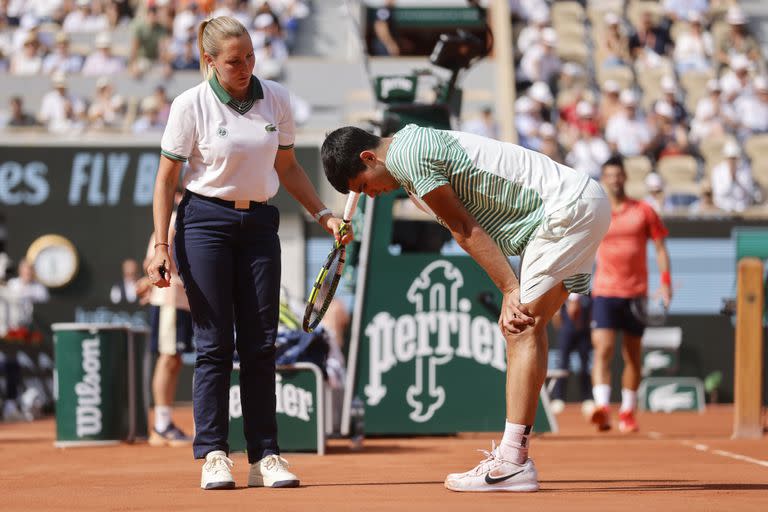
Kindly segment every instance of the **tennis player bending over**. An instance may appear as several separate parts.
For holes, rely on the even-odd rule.
[[[587,293],[596,251],[610,224],[610,204],[600,185],[583,173],[558,164],[543,155],[517,146],[470,134],[408,125],[390,138],[381,138],[355,127],[343,127],[332,132],[323,143],[321,154],[328,180],[340,193],[357,192],[373,197],[403,187],[418,206],[434,216],[487,273],[504,295],[499,325],[507,342],[506,423],[500,446],[493,447],[487,458],[468,472],[447,475],[444,486],[455,491],[535,491],[539,488],[537,472],[528,454],[528,443],[547,366],[547,323],[564,302],[570,292]],[[520,280],[515,276],[507,257],[523,254]]]

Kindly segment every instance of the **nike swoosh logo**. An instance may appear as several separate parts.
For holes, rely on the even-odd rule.
[[[489,472],[485,477],[485,482],[492,485],[495,484],[505,481],[514,476],[523,472],[525,470],[521,470],[503,477],[497,478],[491,477]]]

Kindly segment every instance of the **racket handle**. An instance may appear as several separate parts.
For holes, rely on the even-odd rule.
[[[359,197],[359,193],[350,192],[348,197],[346,203],[343,216],[343,221],[347,223],[351,220],[351,218],[355,211]]]

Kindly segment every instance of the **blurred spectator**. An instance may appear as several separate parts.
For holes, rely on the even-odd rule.
[[[534,82],[542,81],[548,84],[552,84],[560,71],[562,64],[556,51],[557,43],[557,33],[553,28],[547,27],[542,30],[540,42],[530,47],[523,55],[520,62],[520,80]]]
[[[604,19],[606,28],[598,42],[599,46],[599,54],[603,56],[603,61],[598,64],[604,67],[609,67],[625,65],[631,63],[629,39],[621,25],[619,16],[613,12],[608,12],[604,15]]]
[[[609,121],[617,114],[622,112],[623,108],[619,100],[620,89],[620,84],[614,80],[606,80],[602,86],[602,94],[599,107],[598,121],[601,129],[605,129]]]
[[[111,287],[110,294],[110,299],[113,304],[127,303],[131,304],[137,302],[137,290],[136,286],[141,275],[139,269],[139,265],[136,260],[129,258],[123,261],[121,265],[122,278]]]
[[[54,50],[45,57],[43,61],[42,68],[43,73],[50,74],[57,72],[74,74],[80,72],[83,65],[83,58],[79,55],[71,54],[69,47],[70,42],[68,35],[62,31],[56,34]]]
[[[517,40],[517,47],[520,53],[523,54],[529,49],[535,45],[541,42],[542,32],[550,24],[549,13],[546,11],[538,11],[533,13],[529,23],[521,30]]]
[[[177,53],[171,64],[172,70],[198,70],[200,65],[198,48],[196,38],[192,37],[187,39],[184,43],[179,53]]]
[[[80,32],[97,32],[109,29],[109,20],[104,10],[100,1],[84,0],[76,0],[76,9],[69,12],[64,19],[62,26],[63,31],[71,33]]]
[[[160,106],[156,97],[154,96],[148,96],[143,99],[140,106],[141,113],[139,118],[133,124],[132,129],[133,133],[138,133],[159,132],[163,130],[165,125],[160,118],[159,113]]]
[[[664,96],[657,102],[663,102],[667,104],[672,108],[674,122],[687,126],[688,122],[688,113],[683,103],[678,98],[678,93],[680,93],[680,89],[674,78],[669,75],[664,75],[661,80],[661,89]]]
[[[213,18],[223,16],[230,16],[240,21],[243,26],[247,27],[251,25],[253,19],[251,15],[248,11],[246,3],[239,0],[220,0],[217,2],[218,6],[213,12],[211,16]]]
[[[86,59],[81,73],[86,76],[114,75],[122,72],[126,68],[123,59],[112,54],[111,46],[112,42],[109,33],[100,33],[95,39],[95,52],[89,55]]]
[[[384,6],[378,9],[375,14],[375,19],[373,26],[374,38],[372,42],[371,54],[378,56],[400,56],[401,50],[397,38],[397,29],[394,18],[395,0],[386,0]]]
[[[724,213],[714,204],[712,187],[709,182],[705,181],[701,183],[699,193],[697,200],[690,205],[689,210],[689,214],[696,216],[721,215]]]
[[[602,165],[610,156],[611,152],[607,143],[600,137],[594,121],[594,107],[586,101],[578,103],[577,111],[582,121],[579,126],[579,136],[566,157],[565,163],[571,167],[587,174],[592,178],[599,179]]]
[[[738,133],[741,138],[745,138],[751,135],[757,134],[768,133],[768,79],[762,75],[754,78],[753,85],[755,93],[752,95],[743,95],[738,98],[734,105],[736,113],[736,117],[740,124]]]
[[[279,24],[273,14],[260,14],[254,20],[253,24],[255,31],[252,36],[256,56],[257,66],[260,58],[268,57],[277,61],[282,65],[289,55],[289,53],[281,32]]]
[[[498,139],[499,134],[498,127],[493,115],[492,107],[486,105],[482,110],[479,116],[470,119],[463,123],[462,127],[462,131],[479,135],[489,138]]]
[[[132,27],[132,39],[128,65],[130,72],[134,75],[140,75],[147,71],[152,64],[158,62],[171,31],[167,26],[162,23],[156,7],[148,7],[144,17],[135,17]]]
[[[514,120],[516,129],[518,133],[518,144],[529,149],[533,149],[542,123],[540,112],[535,101],[527,96],[522,96],[516,100],[515,105],[516,116]]]
[[[653,161],[657,161],[667,156],[671,156],[691,154],[686,126],[674,120],[674,109],[667,103],[663,101],[656,103],[654,110],[655,129],[654,134],[648,148],[648,155]]]
[[[730,104],[722,99],[720,83],[717,79],[710,79],[706,86],[709,96],[700,99],[697,105],[695,115],[691,123],[691,129],[689,135],[692,142],[697,143],[710,136],[721,136],[735,128],[737,124],[735,111]]]
[[[125,103],[122,97],[114,93],[114,89],[109,78],[105,76],[98,78],[96,85],[96,93],[88,110],[88,119],[92,127],[98,128],[109,127],[117,127],[120,125],[124,111]]]
[[[47,126],[49,131],[57,133],[76,132],[84,127],[82,120],[85,108],[81,100],[68,92],[66,78],[63,73],[56,73],[51,77],[54,89],[43,96],[38,117],[39,122]]]
[[[184,8],[179,10],[176,15],[173,22],[173,28],[172,32],[174,40],[184,42],[188,41],[190,31],[196,39],[197,33],[197,28],[199,24],[204,18],[204,14],[200,11],[198,3],[194,1],[189,1]],[[243,25],[248,27],[249,25]]]
[[[585,70],[580,64],[573,62],[565,62],[561,68],[560,76],[558,86],[558,90],[561,91],[568,90],[583,84],[585,80]]]
[[[653,18],[653,13],[649,10],[645,10],[641,15],[641,19],[635,31],[629,38],[629,44],[632,55],[634,59],[643,61],[653,58],[648,56],[649,53],[656,57],[666,55],[671,44],[671,39],[668,30],[661,26],[655,24]]]
[[[509,0],[509,7],[512,18],[516,20],[530,21],[535,17],[537,13],[546,13],[549,17],[550,7],[546,0]]]
[[[539,142],[539,147],[538,151],[547,156],[554,161],[561,164],[565,163],[565,159],[563,155],[563,150],[558,142],[555,127],[550,123],[541,123],[538,134]]]
[[[664,182],[661,176],[654,172],[652,172],[645,176],[644,183],[646,190],[646,195],[643,200],[648,204],[659,214],[665,213],[670,211],[673,209],[671,204],[665,197]]]
[[[23,107],[23,99],[19,96],[12,96],[9,101],[9,113],[7,118],[5,121],[5,126],[12,127],[23,127],[34,126],[38,124],[34,116],[25,111]]]
[[[17,277],[9,279],[7,283],[7,288],[18,300],[36,303],[47,302],[49,299],[49,293],[47,288],[37,280],[33,265],[24,258],[19,263]]]
[[[293,50],[295,46],[301,20],[309,16],[310,12],[309,8],[305,2],[300,0],[274,0],[268,1],[261,0],[271,6],[272,10],[278,17],[284,32],[285,41],[289,51]]]
[[[171,101],[168,97],[165,87],[162,84],[155,87],[153,95],[156,101],[158,112],[158,116],[157,118],[160,123],[164,125],[166,124],[170,113]]]
[[[724,147],[723,152],[724,160],[712,169],[712,188],[714,196],[714,204],[719,208],[728,212],[742,212],[752,205],[759,203],[762,199],[762,192],[753,178],[751,168],[747,161],[742,158],[739,146],[730,140]]]
[[[681,22],[689,18],[692,13],[701,17],[706,14],[708,10],[708,0],[664,0],[663,5],[663,12],[674,22]]]
[[[606,126],[605,137],[612,152],[617,152],[626,157],[637,156],[646,152],[651,141],[652,135],[645,120],[639,117],[637,111],[638,98],[634,91],[628,89],[621,92],[620,101],[623,107],[623,112],[614,115]]]
[[[34,75],[42,72],[42,52],[40,43],[38,39],[36,31],[30,31],[24,39],[22,49],[20,53],[14,53],[11,58],[10,67],[11,74],[18,75]]]
[[[538,116],[541,120],[549,122],[552,118],[552,109],[554,101],[550,88],[545,82],[535,82],[527,91],[527,96],[534,101],[534,108],[537,110]]]
[[[753,65],[745,55],[737,54],[731,57],[730,62],[730,69],[721,76],[721,83],[722,93],[726,101],[733,103],[741,96],[748,96],[752,94],[752,83],[750,73]]]
[[[758,42],[749,32],[747,26],[747,19],[740,7],[734,5],[729,8],[727,13],[726,20],[731,27],[727,35],[719,44],[717,55],[717,59],[721,66],[725,66],[729,65],[735,55],[742,55],[747,57],[751,62],[757,62],[760,57],[760,51]]]
[[[714,45],[712,37],[710,33],[703,30],[702,23],[702,15],[697,11],[692,11],[688,18],[689,29],[678,36],[673,54],[674,59],[677,72],[682,74],[689,71],[708,71],[711,67],[711,60],[714,54]]]

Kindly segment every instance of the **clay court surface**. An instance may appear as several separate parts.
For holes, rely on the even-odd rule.
[[[559,416],[561,434],[540,436],[534,441],[532,453],[539,469],[542,491],[533,494],[495,493],[455,494],[442,486],[445,473],[469,469],[483,456],[474,450],[489,447],[491,438],[500,439],[500,434],[471,434],[442,438],[366,439],[363,451],[352,453],[346,440],[330,441],[329,455],[285,454],[304,484],[300,489],[262,489],[244,487],[248,468],[245,455],[235,453],[235,477],[240,487],[232,491],[203,491],[198,487],[200,463],[192,460],[190,448],[150,448],[146,443],[113,447],[54,449],[55,429],[52,418],[28,424],[0,424],[0,450],[3,468],[0,472],[0,511],[73,510],[192,510],[219,511],[338,510],[455,511],[496,510],[575,511],[768,511],[768,440],[730,441],[732,410],[730,406],[710,407],[706,413],[640,414],[642,433],[634,435],[598,434],[585,424],[574,406]],[[178,422],[188,429],[191,425],[191,411],[182,409]]]

